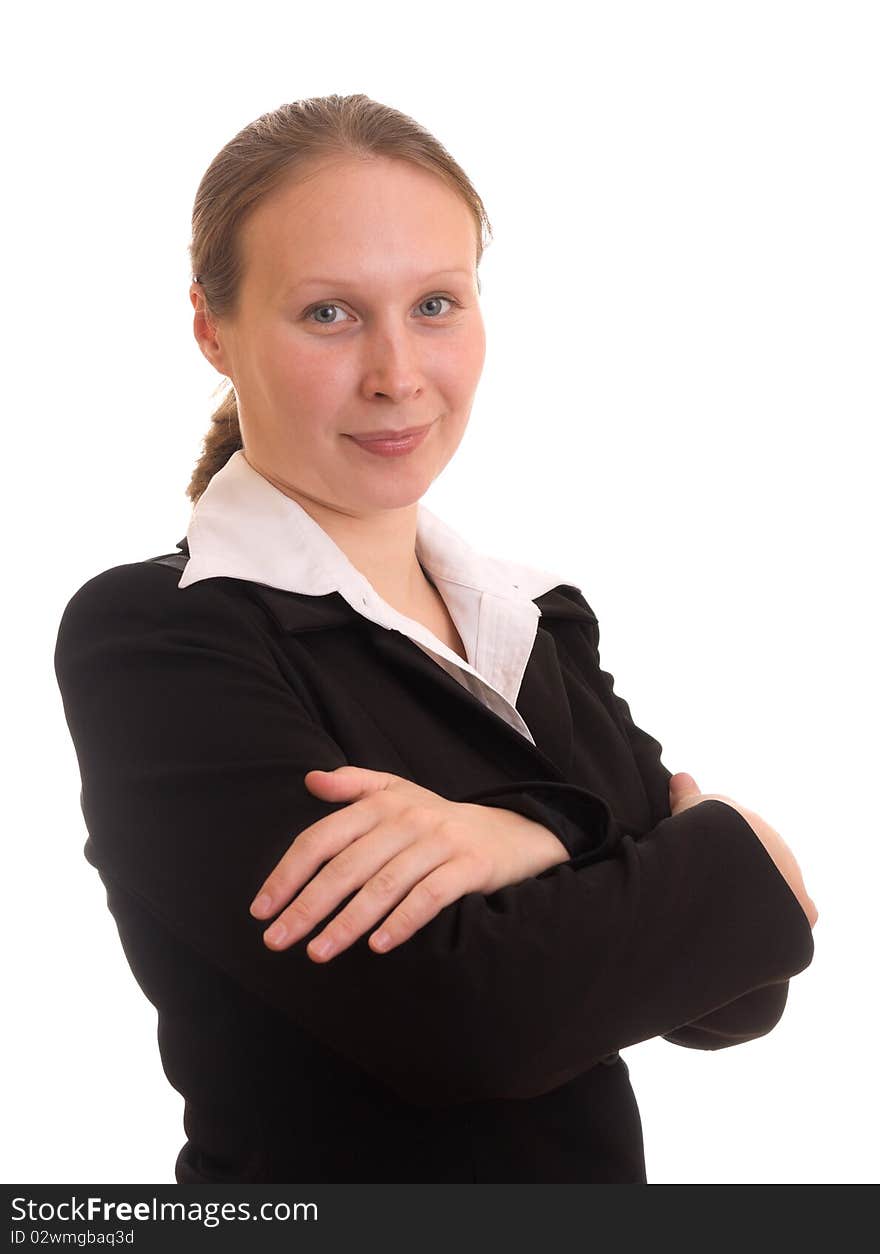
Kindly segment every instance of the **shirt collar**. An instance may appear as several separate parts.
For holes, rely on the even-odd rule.
[[[390,608],[334,541],[299,503],[283,493],[251,466],[239,448],[213,477],[194,506],[186,537],[189,558],[178,586],[182,588],[201,580],[221,576],[246,580],[272,588],[318,598],[338,592],[354,611],[383,623]],[[417,516],[416,555],[429,576],[451,596],[473,590],[516,601],[528,601],[569,582],[557,573],[482,554],[467,543],[458,533],[420,502]]]

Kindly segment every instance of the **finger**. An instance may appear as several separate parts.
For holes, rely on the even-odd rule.
[[[314,959],[325,960],[340,953],[387,915],[392,906],[401,901],[414,886],[448,857],[449,852],[445,842],[437,837],[413,841],[402,828],[399,817],[377,827],[368,838],[352,847],[350,859],[345,850],[315,878],[277,921],[288,929],[283,939],[283,948],[295,942],[312,929],[343,900],[355,892],[354,897],[308,945],[308,954]],[[401,849],[401,839],[411,842]],[[324,942],[328,943],[326,950],[321,949]]]
[[[400,852],[402,825],[398,822],[379,823],[370,829],[368,840],[366,835],[339,850],[290,902],[273,924],[263,934],[264,941],[274,949],[282,949],[294,944],[311,931],[347,897],[367,883],[374,874],[380,871]]]
[[[398,882],[394,895],[403,899],[371,939],[374,952],[385,952],[406,940],[433,918],[445,906],[470,891],[485,872],[485,868],[469,855],[460,855],[429,870],[424,866],[413,874],[397,871],[393,863],[383,870],[391,870]],[[360,910],[356,898],[308,947],[309,956],[318,961],[329,961],[365,933],[387,913],[389,900],[371,901]],[[413,846],[393,862],[401,862],[414,850]],[[387,946],[375,940],[384,934],[390,938]],[[346,917],[350,909],[355,920],[350,923]],[[409,893],[399,886],[411,883]],[[338,924],[345,925],[340,934]],[[358,898],[367,890],[366,884]]]
[[[346,839],[346,835],[335,820],[340,811],[335,811],[299,833],[280,861],[257,891],[249,908],[253,918],[267,918],[278,911],[310,877],[321,863],[336,854],[342,846],[337,841]],[[416,789],[416,785],[391,773],[346,765],[331,771],[316,769],[306,773],[304,781],[311,791],[340,801],[349,796],[353,805],[360,799],[395,788],[395,792]],[[363,833],[346,829],[348,842]]]
[[[355,802],[322,818],[300,832],[259,888],[250,906],[250,912],[254,918],[268,918],[288,902],[316,872],[320,866],[337,856],[341,851],[371,830],[387,810],[377,794]]]
[[[478,859],[463,854],[437,868],[419,882],[369,939],[370,947],[377,952],[386,953],[408,940],[446,907],[469,892],[476,891],[485,873],[485,868]]]

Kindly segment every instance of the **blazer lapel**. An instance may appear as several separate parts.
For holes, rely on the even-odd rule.
[[[560,781],[568,778],[572,765],[574,748],[571,709],[551,629],[541,625],[555,618],[573,618],[595,622],[595,616],[555,590],[534,599],[542,613],[533,649],[524,676],[516,706],[535,738],[535,745],[464,687],[403,633],[384,628],[359,615],[338,592],[316,597],[249,582],[249,591],[263,603],[284,633],[299,633],[353,624],[370,632],[375,650],[430,702],[440,699],[467,703],[477,717],[486,721],[486,735],[503,742],[505,765],[519,775],[534,776],[536,771]]]
[[[517,708],[528,726],[537,744],[557,766],[562,776],[568,778],[571,770],[574,752],[572,714],[553,638],[540,619],[532,653],[524,673],[517,701]]]
[[[524,674],[517,703],[517,708],[530,729],[537,744],[558,768],[561,778],[570,779],[574,761],[574,734],[571,707],[553,632],[553,622],[561,620],[577,620],[591,625],[596,623],[596,617],[585,603],[577,604],[557,588],[534,598],[541,613],[533,650]]]
[[[566,764],[571,759],[571,719],[568,711],[568,738],[566,743],[563,729],[561,747],[558,734],[551,744],[543,744],[533,725],[533,711],[518,700],[517,708],[535,737],[535,745],[454,678],[404,634],[375,627],[373,642],[378,653],[418,691],[423,694],[426,704],[442,699],[455,703],[466,702],[475,718],[485,721],[487,739],[501,743],[505,768],[531,778],[537,771],[559,780],[564,779],[564,771],[554,758],[559,754]],[[563,691],[562,697],[567,713],[567,699]],[[527,668],[527,673],[533,667],[534,655]]]

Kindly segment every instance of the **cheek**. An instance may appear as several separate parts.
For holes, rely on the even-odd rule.
[[[485,329],[481,315],[477,317],[466,327],[466,333],[461,336],[461,365],[470,372],[478,372],[482,366],[486,351],[486,340]]]
[[[478,381],[483,368],[486,350],[485,336],[480,332],[471,334],[461,340],[456,346],[456,352],[450,355],[447,372],[447,381],[450,394],[458,400],[468,400]]]
[[[323,398],[323,409],[332,408],[332,397],[343,391],[347,383],[345,367],[337,355],[335,360],[318,346],[283,332],[265,338],[261,351],[264,370],[280,391],[279,402],[287,398],[308,409]]]

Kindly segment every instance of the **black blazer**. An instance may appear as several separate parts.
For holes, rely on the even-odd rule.
[[[86,857],[99,871],[131,970],[158,1012],[158,1043],[168,1080],[184,1097],[186,1142],[176,1159],[177,1182],[645,1182],[640,1116],[620,1049],[659,1035],[679,1045],[714,1050],[764,1035],[780,1020],[791,977],[811,963],[814,941],[805,913],[745,818],[724,802],[708,800],[671,817],[660,743],[638,727],[599,662],[597,619],[578,589],[565,584],[535,599],[542,615],[517,704],[537,743],[535,747],[409,640],[358,615],[337,592],[316,598],[224,576],[177,588],[184,553],[114,567],[85,582],[63,610],[54,665],[81,773]],[[569,849],[570,860],[495,893],[464,895],[396,950],[377,956],[362,937],[327,964],[314,963],[304,951],[311,934],[286,951],[270,952],[248,904],[298,832],[343,804],[322,802],[304,787],[305,772],[347,763],[393,772],[452,800],[508,807],[545,823]]]

